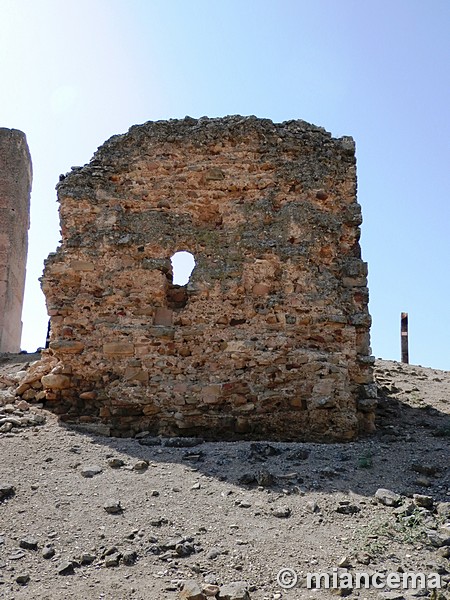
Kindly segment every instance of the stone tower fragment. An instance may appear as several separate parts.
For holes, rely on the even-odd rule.
[[[0,352],[18,352],[20,348],[22,325],[21,319],[26,269],[27,245],[29,222],[29,206],[32,176],[32,165],[25,135],[20,131],[13,129],[0,128]]]
[[[362,210],[357,202],[354,143],[350,137],[335,139],[323,129],[298,120],[276,124],[266,119],[235,117],[147,122],[107,141],[85,167],[75,169],[58,184],[63,245],[47,259],[42,284],[51,318],[51,341],[47,359],[55,367],[43,380],[48,402],[66,421],[79,421],[105,429],[114,435],[132,435],[143,430],[166,435],[200,435],[207,438],[255,438],[305,440],[348,440],[373,427],[375,397],[369,342],[370,317],[368,311],[367,266],[361,259],[359,241]],[[182,250],[191,252],[197,262],[187,286],[173,285],[171,256]]]

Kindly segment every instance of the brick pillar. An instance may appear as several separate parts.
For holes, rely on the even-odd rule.
[[[22,329],[21,317],[24,291],[28,238],[30,196],[32,177],[32,165],[25,134],[15,129],[0,128],[0,352],[19,352]]]

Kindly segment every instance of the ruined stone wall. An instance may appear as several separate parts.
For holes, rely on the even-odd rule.
[[[18,352],[20,348],[22,325],[21,319],[26,269],[27,247],[29,220],[29,204],[32,176],[31,160],[25,136],[20,130],[0,128],[0,352]]]
[[[58,184],[63,245],[47,259],[42,284],[51,318],[51,342],[47,360],[56,367],[42,379],[49,404],[66,420],[105,425],[113,435],[129,435],[143,430],[163,434],[198,434],[208,438],[260,438],[310,440],[347,440],[372,427],[374,410],[372,364],[369,347],[367,267],[361,259],[359,243],[361,212],[357,202],[354,145],[352,138],[333,139],[328,132],[299,120],[276,124],[253,117],[147,122],[105,142],[88,165],[75,169]],[[197,264],[186,287],[172,285],[171,255],[180,250],[191,251]]]

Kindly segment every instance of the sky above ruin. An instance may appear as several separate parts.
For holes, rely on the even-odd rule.
[[[112,135],[125,132],[132,124],[161,119],[239,114],[269,118],[277,122],[299,118],[329,130],[335,137],[350,135],[357,141],[358,193],[364,216],[361,242],[363,257],[369,264],[370,311],[373,317],[372,344],[374,356],[398,360],[400,356],[400,312],[409,312],[411,363],[450,370],[450,311],[446,308],[450,294],[449,260],[450,256],[450,2],[444,0],[229,0],[0,0],[0,126],[24,130],[31,150],[34,174],[22,348],[31,351],[44,344],[47,325],[45,302],[38,283],[45,257],[56,248],[60,240],[55,187],[60,174],[89,161],[97,147]]]

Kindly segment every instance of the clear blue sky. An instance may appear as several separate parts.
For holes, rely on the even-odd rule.
[[[299,118],[324,127],[335,136],[352,135],[357,143],[359,197],[364,217],[361,242],[364,258],[369,264],[370,310],[373,318],[372,345],[376,357],[400,359],[400,311],[410,312],[410,362],[450,370],[450,279],[448,266],[450,253],[450,1],[444,0],[187,0],[0,0],[0,126],[17,128],[26,132],[34,164],[31,223],[22,348],[32,350],[44,343],[47,317],[38,282],[45,257],[58,246],[59,232],[55,187],[59,174],[89,161],[96,148],[112,135],[126,131],[131,125],[149,120],[234,114],[255,115],[278,121]]]

